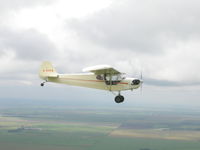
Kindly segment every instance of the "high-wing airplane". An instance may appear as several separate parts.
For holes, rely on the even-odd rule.
[[[125,74],[120,72],[112,67],[108,65],[101,65],[90,67],[83,69],[83,72],[87,72],[88,73],[70,74],[58,74],[55,69],[52,65],[51,62],[47,61],[43,62],[40,68],[39,75],[39,76],[42,79],[46,81],[40,84],[42,85],[43,87],[46,82],[52,82],[66,84],[70,85],[77,86],[92,88],[111,91],[112,92],[118,92],[118,94],[115,98],[115,102],[117,103],[121,103],[124,101],[124,97],[120,94],[120,91],[137,89],[141,86],[143,82],[142,79],[125,77]]]

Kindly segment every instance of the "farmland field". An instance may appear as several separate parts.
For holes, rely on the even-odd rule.
[[[35,105],[15,105],[11,106],[6,104],[0,106],[0,149],[5,150],[15,149],[16,150],[64,150],[119,150],[123,149],[130,150],[200,150],[200,113],[198,109],[184,109],[180,110],[172,109],[145,108],[137,107],[133,108],[93,107],[56,106],[56,107],[48,105],[43,106]]]

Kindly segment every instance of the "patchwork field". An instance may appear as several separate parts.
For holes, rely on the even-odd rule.
[[[0,106],[0,149],[5,150],[9,150],[13,149],[18,150],[75,150],[119,150],[123,149],[130,150],[200,150],[200,113],[197,109],[185,110],[178,110],[164,109],[160,110],[155,108],[151,109],[143,108],[109,108],[65,107],[61,106],[57,107],[47,106],[43,107],[30,105],[28,106]]]

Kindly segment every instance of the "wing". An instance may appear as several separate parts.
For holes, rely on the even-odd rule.
[[[108,65],[97,65],[99,66],[95,66],[86,68],[83,69],[83,72],[92,72],[98,75],[101,74],[120,74],[122,73],[112,67]]]

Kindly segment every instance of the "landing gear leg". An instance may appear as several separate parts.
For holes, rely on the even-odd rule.
[[[120,96],[120,92],[119,91],[119,95],[115,97],[115,102],[118,103],[122,103],[124,101],[124,97],[121,95]]]

